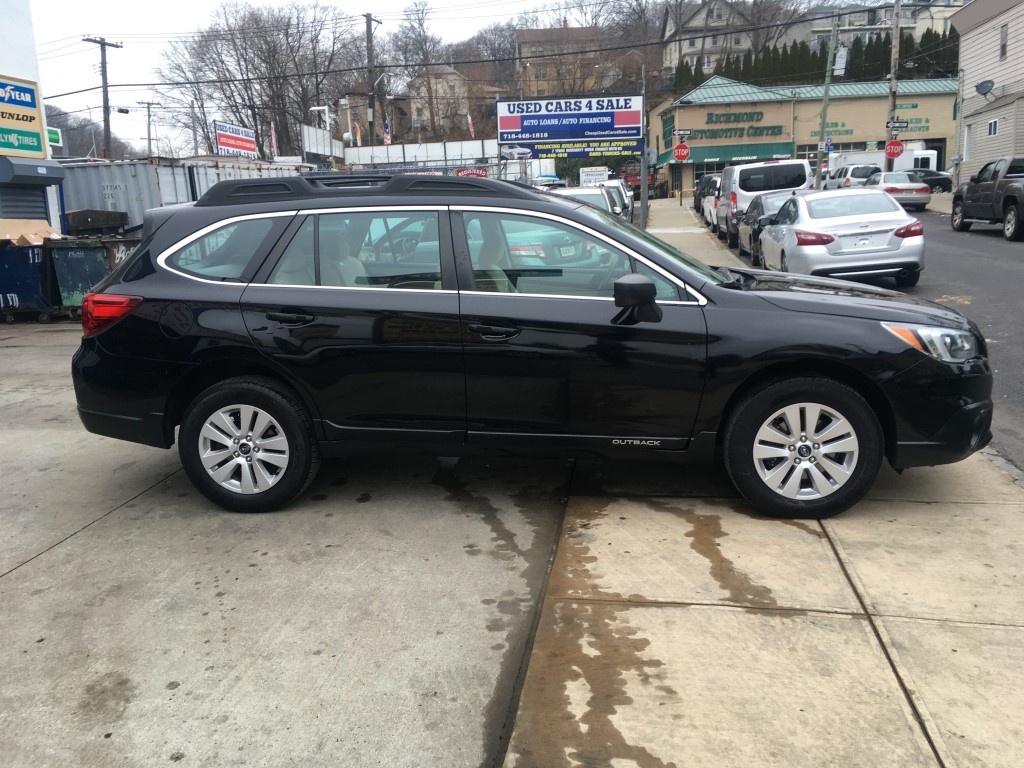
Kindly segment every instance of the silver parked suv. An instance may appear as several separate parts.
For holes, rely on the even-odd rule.
[[[858,164],[854,165],[842,166],[835,170],[823,184],[823,189],[846,189],[855,187],[864,186],[867,179],[875,173],[879,173],[881,169],[877,165],[867,164]]]
[[[726,167],[722,173],[718,214],[718,237],[727,241],[730,248],[738,247],[738,221],[754,197],[765,192],[803,189],[814,185],[808,160],[774,160]]]

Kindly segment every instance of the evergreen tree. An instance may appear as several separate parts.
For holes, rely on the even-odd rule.
[[[846,79],[853,81],[859,81],[864,78],[865,48],[862,38],[858,35],[853,41],[850,47],[847,64],[846,75]]]
[[[706,77],[703,71],[702,65],[698,63],[693,72],[693,86],[696,87],[703,83],[705,81]]]
[[[912,34],[901,34],[899,44],[899,64],[898,68],[899,76],[910,78],[924,76],[922,70],[926,68],[926,62],[917,55],[916,45],[915,40]]]
[[[779,53],[778,82],[784,84],[792,82],[792,78],[794,73],[794,69],[791,54],[788,44],[784,43]]]
[[[673,84],[675,89],[682,92],[689,90],[694,85],[694,74],[686,57],[681,57],[677,66]]]
[[[744,53],[741,67],[740,80],[743,82],[750,82],[754,76],[754,54],[749,49]]]

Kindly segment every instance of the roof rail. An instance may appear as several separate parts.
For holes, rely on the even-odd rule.
[[[464,177],[406,174],[397,175],[325,173],[321,172],[314,175],[272,178],[227,180],[216,183],[196,202],[197,206],[227,205],[260,202],[279,202],[314,198],[377,195],[382,196],[415,193],[533,199],[540,193],[528,186],[498,180]]]

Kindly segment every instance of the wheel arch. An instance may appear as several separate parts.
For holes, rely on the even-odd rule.
[[[317,410],[303,390],[270,364],[250,358],[224,357],[205,361],[194,367],[184,376],[176,382],[169,395],[164,416],[166,434],[173,436],[175,427],[181,424],[186,407],[203,391],[225,380],[241,377],[259,377],[269,380],[279,387],[283,393],[304,406],[309,417],[315,420],[317,416]]]
[[[854,367],[832,361],[816,359],[794,359],[768,366],[752,374],[733,390],[723,409],[720,423],[724,425],[729,422],[734,411],[751,393],[786,379],[814,377],[828,378],[850,387],[864,399],[875,414],[883,434],[885,457],[891,462],[895,454],[897,428],[894,411],[888,399],[877,384]],[[716,440],[716,455],[721,457],[724,429],[719,429]]]

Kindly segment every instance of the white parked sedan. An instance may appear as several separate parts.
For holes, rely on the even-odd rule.
[[[760,219],[764,227],[761,237],[761,254],[766,268],[806,274],[858,279],[866,277],[893,276],[899,288],[915,286],[924,267],[924,234],[921,222],[907,214],[891,196],[876,188],[866,188],[813,192],[789,198],[774,216]]]
[[[914,208],[923,211],[931,200],[931,186],[924,182],[914,172],[888,172],[884,173],[876,173],[869,177],[863,187],[879,189],[891,195],[895,200],[908,209]]]

